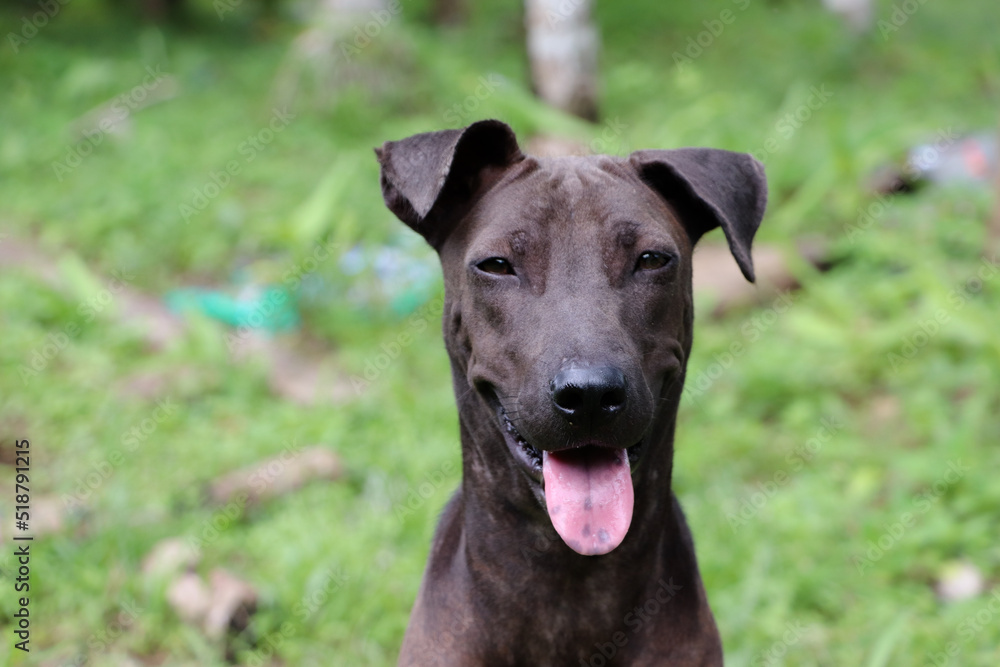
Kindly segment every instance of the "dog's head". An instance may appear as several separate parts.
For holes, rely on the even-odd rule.
[[[385,204],[405,223],[425,237],[441,256],[446,290],[444,333],[460,397],[472,396],[480,408],[489,411],[495,437],[488,439],[492,451],[476,453],[485,464],[519,469],[567,546],[584,555],[605,554],[621,544],[630,526],[636,485],[657,483],[656,476],[642,473],[647,460],[671,456],[672,452],[654,452],[661,440],[671,437],[692,335],[691,261],[693,244],[707,231],[721,226],[741,271],[752,282],[751,243],[765,210],[766,186],[762,165],[748,155],[713,149],[643,150],[624,158],[600,156],[541,159],[523,155],[510,128],[499,121],[482,121],[463,129],[416,135],[377,149]]]

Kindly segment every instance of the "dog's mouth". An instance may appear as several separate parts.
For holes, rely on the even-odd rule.
[[[540,484],[543,478],[542,474],[543,456],[542,451],[534,447],[519,433],[502,406],[498,406],[500,421],[510,448],[514,452],[531,474],[532,478]],[[644,441],[639,442],[625,449],[630,472],[634,472],[640,461],[644,448]],[[601,445],[590,445],[596,447]]]
[[[628,448],[615,448],[599,444],[585,444],[556,451],[540,450],[532,445],[520,434],[502,406],[498,405],[499,418],[509,449],[522,464],[537,487],[539,496],[557,533],[570,548],[583,555],[601,555],[612,551],[624,540],[631,522],[634,500],[632,473],[640,461],[643,445],[641,441]]]

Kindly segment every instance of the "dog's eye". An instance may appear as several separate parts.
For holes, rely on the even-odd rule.
[[[477,264],[477,268],[484,272],[497,275],[514,275],[513,265],[508,260],[498,257],[493,257],[482,261]]]
[[[638,259],[636,265],[636,270],[653,270],[661,268],[667,265],[670,261],[671,257],[663,253],[652,251],[646,251]]]

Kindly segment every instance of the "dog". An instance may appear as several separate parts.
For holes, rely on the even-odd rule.
[[[444,275],[443,331],[458,408],[462,455],[462,483],[442,513],[400,653],[401,666],[722,665],[722,644],[698,570],[692,537],[671,486],[675,422],[692,341],[692,249],[702,234],[720,226],[743,276],[753,282],[751,245],[766,208],[767,189],[763,166],[749,155],[714,149],[639,150],[626,157],[599,156],[540,158],[523,155],[513,131],[501,121],[484,120],[460,129],[419,134],[376,148],[385,205],[438,252]]]

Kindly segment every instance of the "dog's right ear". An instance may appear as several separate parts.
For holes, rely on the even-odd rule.
[[[386,205],[399,219],[419,233],[435,248],[439,248],[455,225],[485,190],[496,182],[503,170],[524,158],[511,128],[500,121],[484,120],[462,129],[419,134],[397,141],[388,141],[375,151],[381,166],[381,187]]]

